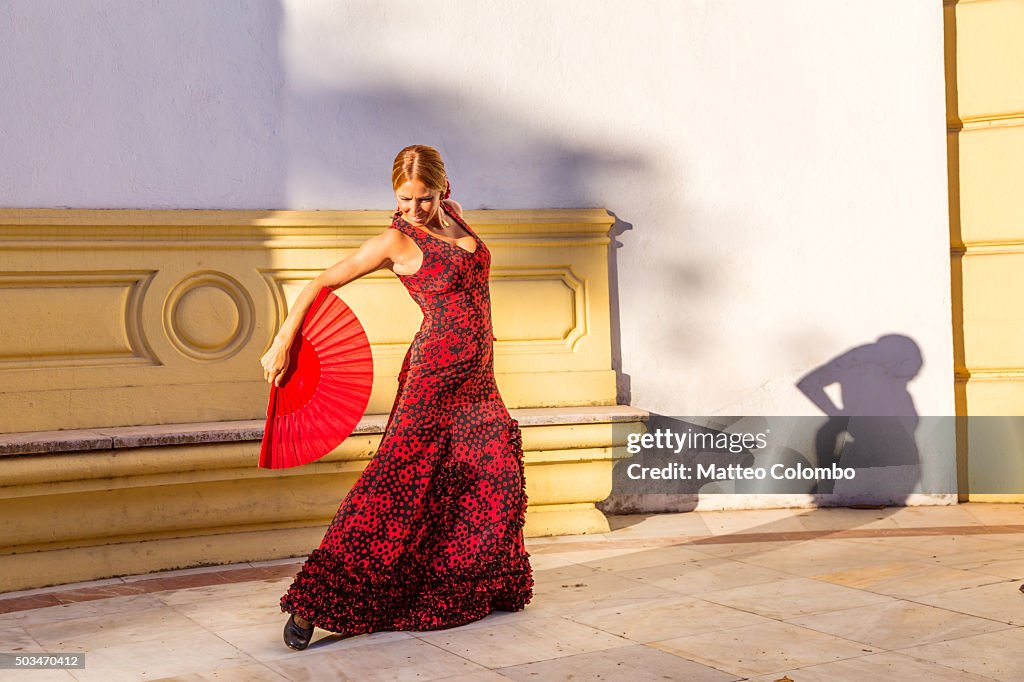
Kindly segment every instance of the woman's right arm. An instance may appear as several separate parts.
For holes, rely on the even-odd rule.
[[[321,289],[326,286],[335,289],[383,267],[388,267],[402,256],[403,236],[398,230],[388,229],[386,231],[367,240],[354,253],[327,269],[305,285],[293,304],[270,348],[261,359],[265,380],[278,386],[288,366],[290,348],[310,307]]]

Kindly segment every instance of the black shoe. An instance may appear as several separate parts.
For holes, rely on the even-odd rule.
[[[283,635],[285,644],[289,647],[296,650],[303,650],[307,648],[314,632],[315,627],[311,623],[308,629],[300,628],[295,621],[295,615],[292,613],[284,627]]]

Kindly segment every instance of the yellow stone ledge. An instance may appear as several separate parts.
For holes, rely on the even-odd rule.
[[[146,447],[152,446],[261,440],[266,420],[239,420],[212,422],[150,425],[127,427],[59,430],[0,434],[0,456]],[[598,423],[611,423],[646,420],[648,412],[628,406],[579,406],[560,408],[525,408],[509,410],[522,427],[532,426]],[[388,414],[372,414],[364,416],[353,430],[353,435],[383,433]]]

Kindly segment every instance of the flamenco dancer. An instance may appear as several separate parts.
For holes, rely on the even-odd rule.
[[[261,360],[266,381],[277,384],[287,368],[289,348],[320,288],[337,288],[384,267],[394,272],[423,311],[423,321],[406,354],[398,378],[398,389],[379,448],[342,502],[319,547],[311,552],[281,600],[281,610],[291,614],[284,627],[284,643],[295,650],[307,648],[316,627],[346,636],[388,630],[422,631],[448,628],[475,621],[496,610],[519,611],[532,599],[533,577],[523,537],[527,501],[520,427],[505,407],[495,383],[489,282],[490,252],[462,217],[462,208],[452,199],[443,161],[435,148],[413,144],[396,155],[391,176],[398,206],[389,229],[367,240],[356,252],[318,275],[299,295],[271,348]]]

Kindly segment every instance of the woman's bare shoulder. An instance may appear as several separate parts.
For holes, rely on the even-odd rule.
[[[363,244],[361,249],[371,252],[376,252],[382,256],[389,257],[393,255],[396,251],[406,248],[407,242],[413,241],[399,229],[389,227],[367,239]]]
[[[376,240],[381,244],[390,247],[401,246],[413,241],[410,237],[401,230],[393,227],[388,227],[372,238]]]
[[[460,204],[454,200],[450,199],[445,199],[446,203],[453,209],[459,217],[463,217],[463,210]]]

